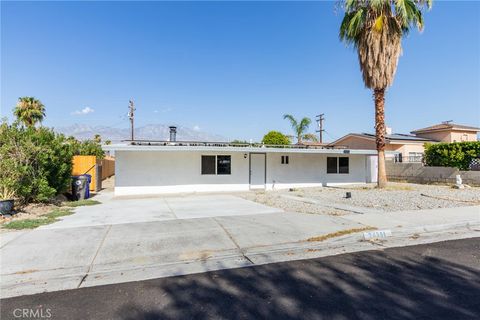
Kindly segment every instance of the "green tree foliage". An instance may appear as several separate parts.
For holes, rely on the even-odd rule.
[[[280,132],[276,131],[271,131],[264,135],[264,136],[262,140],[262,143],[268,145],[287,145],[291,143],[289,138]]]
[[[468,170],[472,159],[480,157],[480,140],[475,142],[461,142],[449,143],[427,144],[425,146],[425,152],[424,161],[427,166],[432,166],[455,167],[461,170]]]
[[[308,133],[303,135],[303,140],[311,142],[318,142],[318,139],[316,135],[311,133]]]
[[[32,97],[20,97],[17,104],[13,111],[14,114],[17,119],[28,127],[33,127],[36,123],[40,122],[44,119],[45,115],[45,108],[41,101]]]
[[[17,198],[21,203],[34,202],[43,202],[47,201],[57,194],[63,193],[68,189],[71,179],[73,148],[61,134],[57,134],[52,130],[44,127],[36,129],[31,126],[27,127],[20,126],[18,122],[10,125],[4,120],[0,126],[0,184],[14,191]]]
[[[70,142],[72,144],[74,152],[74,155],[94,155],[99,159],[103,159],[105,155],[105,153],[103,149],[102,148],[100,143],[94,140],[87,140],[79,141],[75,139],[71,139]]]

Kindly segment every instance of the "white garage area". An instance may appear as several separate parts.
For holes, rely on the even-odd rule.
[[[135,144],[109,145],[104,148],[114,152],[116,160],[115,173],[115,196],[179,193],[247,191],[253,189],[271,190],[298,187],[308,187],[345,184],[360,184],[374,181],[373,170],[376,164],[376,152],[371,150],[352,150],[319,148],[273,147],[233,146],[228,144],[190,143],[181,142],[157,144],[150,142],[135,142]]]

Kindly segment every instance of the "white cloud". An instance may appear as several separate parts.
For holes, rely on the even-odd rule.
[[[199,131],[200,129],[201,128],[197,125],[193,126],[193,128],[194,131]]]
[[[81,110],[77,110],[71,114],[76,115],[85,115],[91,113],[95,112],[94,111],[94,109],[89,107],[86,107]]]

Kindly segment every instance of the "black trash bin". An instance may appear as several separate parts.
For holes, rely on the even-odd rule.
[[[72,176],[72,192],[73,200],[82,200],[87,198],[89,194],[89,179],[88,177],[84,175],[79,175],[81,176]]]

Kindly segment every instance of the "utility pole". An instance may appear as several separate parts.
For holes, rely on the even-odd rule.
[[[323,128],[323,121],[325,120],[324,115],[323,113],[316,116],[316,121],[318,126],[318,130],[315,131],[319,133],[319,142],[322,143],[323,143],[323,132],[325,131]]]
[[[134,111],[137,109],[135,109],[133,100],[129,100],[129,111],[128,116],[130,120],[131,128],[131,141],[134,141]]]

